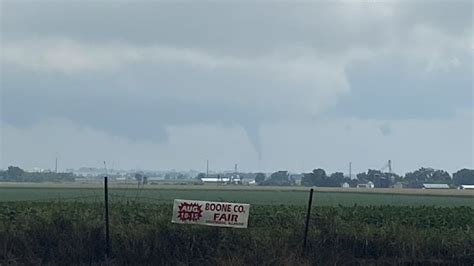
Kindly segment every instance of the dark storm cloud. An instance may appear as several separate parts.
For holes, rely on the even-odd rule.
[[[359,62],[349,67],[347,72],[351,86],[351,94],[341,97],[337,105],[333,107],[329,113],[345,116],[349,116],[361,118],[390,119],[427,119],[453,117],[457,111],[473,107],[473,86],[472,65],[466,60],[463,64],[470,67],[452,69],[444,71],[424,72],[394,58],[384,60],[371,62]]]
[[[1,82],[2,89],[2,120],[7,123],[22,127],[28,127],[45,119],[65,119],[101,130],[113,135],[124,136],[131,139],[165,140],[167,136],[163,126],[170,125],[205,123],[227,125],[240,124],[246,129],[252,142],[257,145],[257,124],[251,121],[270,121],[279,114],[278,110],[269,115],[267,111],[275,107],[266,107],[264,102],[260,106],[238,104],[228,101],[208,101],[205,94],[197,99],[176,98],[169,93],[177,88],[188,90],[191,96],[199,94],[200,86],[224,86],[237,91],[239,86],[257,86],[263,81],[248,79],[243,83],[238,81],[239,77],[223,73],[219,74],[188,69],[185,76],[179,74],[182,70],[156,67],[130,69],[123,72],[98,75],[91,73],[79,76],[57,73],[44,73],[24,70],[12,67],[4,68],[4,77]]]
[[[66,119],[116,135],[139,139],[166,139],[165,125],[202,123],[242,125],[255,147],[260,146],[258,128],[261,123],[275,121],[283,117],[305,117],[318,114],[339,101],[333,113],[338,115],[388,119],[437,117],[452,114],[457,108],[473,107],[469,97],[472,86],[472,55],[463,51],[466,37],[472,30],[472,2],[416,4],[400,3],[379,4],[329,3],[300,4],[280,3],[226,3],[90,2],[8,2],[3,3],[2,20],[2,76],[2,120],[16,126],[27,126],[46,119]],[[452,68],[445,72],[434,71],[427,74],[412,62],[410,56],[399,51],[413,50],[413,54],[428,57],[440,54],[442,62],[453,57],[467,56],[460,68]],[[161,47],[171,47],[177,58],[167,61],[162,56],[152,62],[146,61]],[[46,49],[40,45],[45,40],[53,44],[61,40],[72,40],[58,48]],[[115,52],[107,55],[110,46],[118,46]],[[431,38],[418,37],[419,31]],[[122,48],[132,46],[131,53]]]

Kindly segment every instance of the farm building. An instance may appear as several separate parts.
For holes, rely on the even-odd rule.
[[[469,189],[470,190],[474,190],[474,185],[462,185],[461,184],[460,189],[466,190]]]
[[[448,189],[450,188],[448,184],[423,184],[422,189]]]
[[[254,180],[250,180],[246,179],[248,180],[243,180],[242,183],[246,185],[257,185],[256,181]]]
[[[127,178],[125,177],[116,177],[115,180],[117,182],[126,182],[127,180]]]
[[[364,184],[357,184],[357,188],[374,188],[374,183],[370,181],[368,183]]]
[[[228,177],[203,177],[205,178],[201,178],[201,181],[205,183],[225,183],[230,181],[230,178]]]
[[[99,183],[103,181],[103,179],[99,178],[95,178],[79,177],[75,177],[74,180],[74,182],[83,183]]]
[[[395,183],[393,186],[393,188],[398,189],[402,189],[403,187],[403,183],[399,182]]]
[[[350,187],[349,183],[345,182],[340,186],[343,188],[349,188]]]
[[[163,176],[151,176],[146,179],[150,182],[155,181],[161,181],[165,180],[165,177]]]
[[[289,179],[293,181],[296,185],[301,185],[301,183],[303,176],[302,174],[291,174],[289,177]]]

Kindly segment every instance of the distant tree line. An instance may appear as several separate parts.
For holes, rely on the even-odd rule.
[[[447,171],[430,168],[423,168],[407,173],[403,176],[393,173],[383,172],[379,170],[370,169],[366,172],[357,174],[355,179],[351,179],[340,172],[336,172],[328,175],[324,169],[318,168],[309,173],[305,173],[299,175],[301,179],[300,184],[306,186],[329,187],[339,187],[346,182],[350,187],[354,187],[358,184],[362,184],[372,182],[375,187],[384,188],[388,188],[393,186],[397,183],[401,183],[404,187],[413,188],[421,188],[423,183],[447,184],[452,186],[467,185],[474,185],[474,169],[462,169],[456,172],[451,176]],[[257,173],[255,180],[257,184],[262,185],[282,186],[293,185],[299,183],[286,171],[277,171],[266,178],[264,173]]]
[[[273,173],[268,177],[263,173],[241,174],[243,179],[253,178],[258,185],[269,186],[285,186],[298,185],[324,187],[339,187],[346,182],[350,187],[354,187],[358,184],[372,182],[375,187],[384,188],[392,187],[397,183],[402,183],[404,187],[413,188],[421,188],[423,183],[430,183],[447,184],[456,187],[462,185],[474,185],[474,169],[462,169],[456,172],[451,176],[447,171],[423,167],[419,169],[408,173],[403,176],[393,173],[370,169],[366,172],[357,174],[355,179],[351,179],[340,172],[336,172],[328,175],[324,169],[318,168],[309,173],[304,173],[297,175],[292,175],[287,171],[278,171]],[[73,182],[76,176],[72,173],[40,172],[28,172],[16,166],[9,166],[7,170],[0,170],[0,181],[21,182]],[[134,178],[142,184],[146,184],[148,180],[147,176],[141,173],[137,173]],[[205,177],[205,173],[200,173],[196,178],[201,178]],[[184,178],[180,176],[179,179]]]
[[[43,182],[47,181],[52,182],[60,182],[69,181],[73,182],[75,179],[74,173],[67,173],[45,172],[28,172],[16,166],[9,166],[7,170],[0,171],[0,181],[21,182]]]

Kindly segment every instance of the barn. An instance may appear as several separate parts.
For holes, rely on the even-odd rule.
[[[373,188],[375,187],[373,182],[370,181],[364,184],[357,184],[357,188]]]
[[[201,181],[205,183],[225,183],[230,181],[230,178],[228,177],[222,177],[218,176],[220,177],[207,177],[201,178]]]
[[[448,184],[423,184],[422,189],[448,189],[450,188]]]

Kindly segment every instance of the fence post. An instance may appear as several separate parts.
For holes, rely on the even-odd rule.
[[[308,231],[309,225],[310,216],[312,204],[313,194],[314,189],[312,188],[311,187],[310,192],[308,206],[306,219],[304,235],[303,250],[303,254],[304,254],[306,250],[307,238]]]
[[[110,254],[110,246],[109,227],[109,219],[108,200],[108,178],[106,175],[104,178],[104,190],[105,210],[105,233],[106,241],[105,252],[106,260],[109,258]]]

